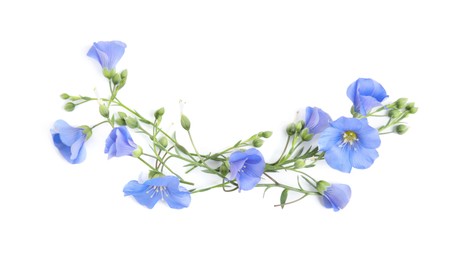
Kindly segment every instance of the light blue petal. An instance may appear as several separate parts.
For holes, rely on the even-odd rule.
[[[147,192],[135,194],[133,196],[140,204],[145,206],[149,208],[150,209],[152,209],[155,205],[162,197],[161,193],[159,190],[153,189],[151,189]]]
[[[383,101],[387,96],[386,92],[382,85],[373,79],[367,78],[364,79],[360,79],[359,83],[358,92],[361,96],[369,96],[373,97],[378,101]]]
[[[82,128],[78,128],[72,127],[64,121],[62,120],[57,120],[54,125],[54,129],[52,131],[59,134],[61,140],[65,145],[70,146],[76,141],[83,136],[86,136],[83,134],[83,130]]]
[[[359,113],[360,113],[365,116],[366,116],[373,108],[378,107],[383,105],[373,97],[369,96],[360,96],[360,98]]]
[[[130,141],[127,136],[122,133],[121,129],[116,129],[115,127],[116,131],[116,138],[115,142],[116,152],[115,156],[117,157],[124,156],[131,156],[133,152],[137,147],[133,146],[133,142],[130,142]]]
[[[124,186],[123,191],[125,196],[127,196],[140,193],[144,193],[150,187],[149,185],[141,184],[137,181],[135,180],[131,180],[133,181],[130,181]]]
[[[179,185],[179,180],[177,177],[171,176],[163,176],[161,177],[160,177],[149,179],[144,182],[145,185],[160,187],[178,187]]]
[[[357,96],[358,92],[357,90],[358,88],[358,80],[357,80],[350,84],[347,90],[347,95],[351,101],[352,101],[355,105]]]
[[[328,127],[322,132],[321,133],[318,142],[319,148],[321,151],[325,151],[329,150],[334,146],[339,146],[342,142],[343,134],[344,132],[336,128],[332,127]]]
[[[349,186],[344,184],[333,184],[327,188],[324,193],[324,198],[328,200],[331,204],[331,208],[332,207],[334,211],[338,211],[339,209],[343,209],[348,203],[350,201],[351,195],[351,190]]]
[[[372,127],[368,125],[366,125],[357,133],[358,139],[359,145],[360,145],[365,148],[371,149],[375,149],[379,147],[381,143],[381,140],[377,129]]]
[[[375,159],[379,156],[378,152],[374,149],[370,149],[364,148],[361,146],[357,146],[355,150],[356,151],[351,152],[350,155],[350,159],[352,166],[353,167],[359,169],[365,169],[370,167],[373,163]]]
[[[333,208],[333,209],[335,212],[339,210],[339,208],[333,206],[332,202],[327,198],[324,196],[322,196],[322,201],[325,208]]]
[[[190,193],[183,188],[184,189],[178,190],[180,189],[168,189],[164,192],[163,197],[165,201],[166,201],[170,208],[179,209],[181,209],[189,206],[191,199]]]
[[[333,168],[342,172],[349,173],[351,172],[352,167],[350,157],[351,150],[350,145],[346,144],[341,147],[335,146],[334,146],[329,150],[325,152],[325,159],[328,165]]]
[[[344,132],[345,131],[350,131],[357,132],[363,127],[362,120],[355,118],[354,118],[341,117],[336,120],[330,123],[331,126],[340,130]]]
[[[261,178],[259,177],[255,177],[255,174],[240,173],[237,177],[237,180],[236,178],[239,188],[239,190],[250,190],[253,188],[260,182]]]
[[[54,144],[61,154],[68,162],[72,163],[72,160],[70,159],[71,155],[70,147],[62,143],[59,134],[52,134]]]
[[[111,41],[107,42],[105,41],[101,41],[97,43],[94,43],[95,49],[100,52],[105,54],[107,57],[106,63],[101,66],[108,69],[112,69],[115,68],[117,64],[122,57],[125,51],[126,45],[125,43],[118,41]],[[101,60],[102,56],[99,52],[99,55],[100,59],[103,63],[103,60]]]
[[[316,111],[316,113],[318,116],[316,124],[310,127],[310,133],[317,134],[321,132],[330,126],[330,122],[332,122],[332,120],[330,116],[325,112],[321,109],[315,107]]]

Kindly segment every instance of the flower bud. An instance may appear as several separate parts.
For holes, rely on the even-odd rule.
[[[414,108],[414,104],[415,106],[414,102],[412,102],[408,103],[405,107],[405,109],[409,111],[413,108]]]
[[[127,117],[126,116],[125,121],[128,127],[133,128],[137,128],[139,125],[138,120],[136,118],[132,117]]]
[[[400,124],[401,125],[397,125],[394,129],[394,130],[397,134],[401,135],[407,132],[408,128],[406,125]]]
[[[305,166],[305,161],[302,159],[297,159],[294,163],[294,167],[297,168],[301,168]]]
[[[159,108],[158,110],[156,110],[154,114],[156,120],[157,119],[158,119],[164,115],[165,111],[164,107]]]
[[[116,124],[118,124],[120,126],[126,125],[126,121],[122,118],[116,118],[115,120]]]
[[[227,164],[222,164],[219,169],[220,172],[224,177],[227,173],[228,175],[229,169],[226,165]]]
[[[295,126],[296,130],[297,134],[298,133],[302,130],[305,125],[305,122],[301,120],[302,121],[298,121]]]
[[[141,146],[137,146],[137,148],[132,152],[132,156],[137,158],[141,156],[143,154],[143,150]]]
[[[286,129],[286,134],[287,132],[288,136],[291,136],[295,134],[296,132],[296,125],[293,123],[292,123],[288,125]]]
[[[161,146],[165,148],[168,146],[168,142],[167,138],[163,136],[164,137],[161,137],[158,141]]]
[[[413,107],[408,110],[410,114],[415,114],[418,110],[418,108],[417,107]]]
[[[61,98],[65,100],[69,99],[70,96],[66,93],[62,93],[60,96]]]
[[[262,139],[258,138],[256,139],[254,139],[252,143],[253,146],[257,148],[261,147],[263,145],[264,141]]]
[[[388,112],[388,116],[391,118],[396,118],[400,116],[401,112],[399,110],[393,109]]]
[[[110,79],[113,78],[116,73],[115,69],[107,70],[109,69],[105,68],[103,70],[103,74],[106,78]]]
[[[122,79],[123,79],[127,78],[128,72],[126,68],[125,70],[123,70],[120,74]]]
[[[109,111],[107,107],[105,105],[101,104],[100,103],[99,110],[100,113],[103,117],[108,118],[109,116]]]
[[[72,101],[77,101],[82,99],[82,97],[80,96],[71,96],[68,98]]]
[[[181,117],[181,126],[187,131],[191,130],[190,129],[190,125],[191,125],[190,121],[186,116],[182,114]]]
[[[126,78],[122,78],[118,85],[117,86],[117,90],[120,90],[124,85],[125,87],[126,82]]]
[[[307,128],[303,129],[301,133],[301,137],[303,141],[309,141],[313,138],[313,134],[311,134],[310,135],[309,130],[310,129]]]
[[[127,116],[127,114],[123,112],[118,112],[118,114],[120,118],[125,119]]]
[[[406,98],[399,98],[395,103],[396,107],[399,109],[401,109],[405,107],[407,103],[408,99]]]
[[[70,112],[74,110],[75,108],[75,104],[71,102],[69,102],[64,105],[64,110]]]
[[[272,132],[270,131],[263,131],[265,132],[260,132],[258,135],[259,137],[268,138],[272,136]]]
[[[148,178],[152,179],[155,178],[162,177],[165,175],[160,172],[156,170],[150,170],[149,173]]]
[[[121,77],[120,74],[116,73],[112,78],[112,81],[114,85],[116,85],[121,81]]]

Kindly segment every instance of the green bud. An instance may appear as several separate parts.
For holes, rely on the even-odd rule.
[[[114,85],[116,85],[121,81],[121,77],[120,74],[116,73],[112,78],[112,81]]]
[[[294,167],[297,168],[301,168],[305,166],[305,161],[302,159],[297,159],[294,163]]]
[[[70,96],[66,93],[63,93],[59,96],[64,100],[70,99],[69,98]]]
[[[77,101],[83,98],[80,96],[71,96],[68,98],[72,101]]]
[[[132,156],[137,158],[141,156],[143,154],[143,150],[141,146],[137,146],[137,148],[132,152]]]
[[[138,120],[136,118],[132,117],[127,117],[126,116],[125,121],[128,127],[133,128],[137,128],[139,125]]]
[[[415,103],[413,102],[408,103],[405,107],[405,109],[409,111],[413,108],[414,108]]]
[[[225,165],[227,164],[222,164],[219,169],[220,173],[224,176],[224,175],[228,174],[229,170],[227,166]]]
[[[399,98],[395,103],[396,107],[399,109],[401,109],[405,107],[407,103],[408,99],[406,98]]]
[[[127,116],[127,114],[123,112],[118,112],[118,114],[120,118],[125,119]]]
[[[82,133],[86,135],[86,140],[88,140],[92,135],[92,130],[89,126],[83,125],[85,126],[81,126],[79,127],[83,129],[83,132]]]
[[[297,133],[301,132],[301,131],[304,127],[305,126],[305,122],[301,120],[297,122],[295,128],[296,126],[296,131]]]
[[[331,184],[325,181],[321,180],[322,181],[318,181],[316,187],[318,192],[322,194],[323,194],[324,191],[330,186],[331,186]]]
[[[311,134],[310,135],[309,130],[310,129],[307,128],[303,129],[301,133],[301,137],[303,141],[309,141],[313,138],[313,134]]]
[[[75,104],[71,102],[69,102],[64,105],[64,110],[70,112],[74,110],[75,108]]]
[[[391,118],[396,118],[400,116],[401,112],[399,110],[393,109],[388,112],[388,116]]]
[[[190,120],[186,116],[182,114],[181,117],[181,126],[187,131],[191,130],[190,129],[190,124],[191,126]]]
[[[165,148],[168,146],[168,142],[167,138],[163,136],[164,137],[161,137],[158,141],[161,146]]]
[[[116,124],[120,125],[118,126],[122,126],[126,125],[126,121],[122,118],[116,118],[115,120]]]
[[[258,138],[256,139],[254,139],[252,143],[253,146],[257,148],[261,147],[263,145],[264,141],[262,139]]]
[[[99,110],[100,113],[103,117],[108,118],[109,116],[109,111],[107,107],[105,105],[101,104],[100,103]]]
[[[395,132],[400,135],[405,134],[407,132],[408,128],[406,125],[400,124],[401,125],[397,125],[394,129]]]
[[[128,74],[128,72],[126,68],[125,70],[123,70],[120,74],[122,79],[126,79]]]
[[[293,123],[291,123],[291,124],[287,126],[286,131],[286,133],[289,135],[287,136],[291,136],[295,134],[296,132],[296,125]]]
[[[272,136],[272,132],[270,131],[263,131],[265,132],[260,132],[258,135],[259,137],[268,138]]]
[[[123,87],[125,86],[126,82],[126,78],[125,78],[121,79],[121,80],[117,86],[117,90],[119,90]]]
[[[156,120],[157,119],[158,119],[164,115],[165,111],[164,107],[159,108],[158,110],[156,110],[154,114]]]
[[[410,114],[415,114],[418,110],[418,108],[417,107],[413,107],[408,110]]]

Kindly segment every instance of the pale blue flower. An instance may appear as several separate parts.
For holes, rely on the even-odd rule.
[[[139,147],[134,143],[132,138],[128,130],[125,126],[119,126],[121,127],[116,127],[112,130],[110,134],[106,140],[106,144],[104,152],[108,154],[108,159],[115,157],[128,156],[132,156],[134,151]]]
[[[125,51],[126,44],[120,41],[102,41],[98,42],[95,42],[86,55],[98,61],[103,69],[109,70],[114,69],[119,61],[122,57]]]
[[[322,196],[323,205],[327,208],[331,208],[335,211],[342,209],[347,205],[350,200],[351,196],[351,189],[349,185],[343,184],[331,184],[325,181],[319,181],[317,184],[317,190]]]
[[[263,156],[259,150],[252,148],[244,152],[240,151],[233,152],[230,156],[229,160],[230,168],[230,173],[228,177],[229,180],[233,180],[236,179],[238,186],[240,190],[249,190],[253,188],[258,184],[265,169],[265,162]]]
[[[353,103],[354,108],[355,112],[359,113],[366,116],[371,109],[382,105],[381,103],[384,99],[388,97],[384,88],[379,83],[372,79],[368,78],[359,78],[348,87],[347,91],[347,95]]]
[[[305,127],[309,129],[309,133],[313,134],[317,134],[321,132],[329,126],[329,122],[333,121],[332,120],[330,116],[325,112],[321,109],[316,107],[307,107],[306,109],[305,122]]]
[[[54,128],[50,130],[51,132],[54,144],[65,159],[69,162],[73,164],[77,164],[82,162],[86,157],[86,150],[84,145],[87,138],[87,136],[84,132],[84,128],[76,127],[72,127],[63,120],[57,120],[54,125]]]
[[[341,117],[335,121],[330,123],[330,127],[326,128],[320,135],[318,142],[320,150],[325,152],[325,159],[329,166],[340,171],[349,173],[352,168],[365,169],[371,166],[376,158],[378,157],[378,153],[376,150],[380,145],[381,141],[377,129],[374,128],[368,125],[368,121],[364,118],[362,119]]]
[[[164,176],[162,177],[153,178],[141,183],[135,180],[128,182],[125,186],[123,190],[125,196],[132,196],[141,204],[151,209],[158,201],[162,199],[167,202],[170,208],[179,209],[188,207],[191,201],[190,193],[183,187],[179,185],[179,178],[172,176]]]

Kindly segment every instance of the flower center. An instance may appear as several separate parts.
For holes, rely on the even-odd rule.
[[[355,141],[357,141],[358,140],[357,135],[355,132],[351,131],[346,131],[345,133],[344,131],[343,138],[343,143],[350,143],[348,144],[353,145]]]

